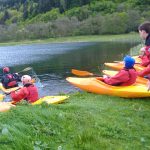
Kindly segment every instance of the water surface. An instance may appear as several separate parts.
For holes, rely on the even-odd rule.
[[[40,96],[49,95],[55,95],[61,93],[66,93],[71,92],[77,90],[65,81],[66,76],[71,76],[70,72],[72,68],[77,69],[90,71],[96,73],[100,73],[101,75],[101,70],[105,69],[104,62],[112,62],[115,60],[122,60],[125,55],[129,53],[130,48],[138,44],[137,43],[129,42],[131,43],[123,42],[82,42],[80,43],[65,43],[37,44],[27,45],[5,46],[1,46],[0,49],[0,68],[7,66],[11,67],[12,72],[17,72],[27,67],[32,67],[40,79],[44,87],[39,89],[40,93]],[[23,74],[29,74],[27,72]]]

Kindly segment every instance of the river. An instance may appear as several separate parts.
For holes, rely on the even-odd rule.
[[[62,93],[69,93],[79,90],[70,85],[65,79],[68,76],[72,76],[70,72],[72,68],[77,69],[90,71],[96,73],[100,73],[99,70],[105,69],[104,62],[111,62],[115,61],[122,60],[125,55],[129,53],[131,47],[134,47],[138,43],[128,42],[79,42],[77,43],[64,43],[34,44],[26,45],[4,46],[0,46],[0,65],[1,71],[4,66],[9,66],[12,72],[18,72],[22,70],[27,67],[32,67],[34,71],[42,83],[42,87],[39,87],[40,97],[47,95],[56,95]],[[27,72],[23,72],[22,74],[31,74],[34,72],[29,71]]]

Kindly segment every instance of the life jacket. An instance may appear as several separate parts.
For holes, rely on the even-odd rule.
[[[147,67],[150,63],[150,46],[145,46],[144,48],[145,50],[143,56],[139,56],[140,59],[141,57],[141,65],[145,67]]]
[[[137,74],[136,70],[133,68],[129,69],[125,68],[123,70],[127,71],[129,76],[129,80],[126,82],[119,84],[122,86],[126,86],[134,84],[136,82]]]
[[[33,85],[35,84],[27,84],[23,86],[26,87],[26,88],[28,92],[28,94],[24,99],[30,102],[31,103],[36,102],[34,101],[38,100],[38,91],[36,87],[36,86]]]
[[[150,57],[150,46],[146,46],[145,49],[145,53],[147,57]]]
[[[137,73],[135,69],[134,68],[128,69],[125,68],[121,70],[114,76],[109,78],[105,78],[104,81],[106,83],[110,85],[117,86],[128,86],[133,84],[134,83],[135,83],[137,77]]]
[[[16,80],[14,76],[11,74],[6,74],[4,78],[6,78],[4,80],[6,87],[10,87],[8,88],[14,87],[18,85]]]
[[[25,85],[24,86],[24,87],[17,91],[15,91],[11,92],[11,97],[13,101],[13,104],[17,104],[15,103],[19,102],[24,99],[25,100],[29,102],[30,103],[32,103],[36,101],[37,99],[38,101],[38,91],[36,87],[37,86],[35,86],[32,84],[27,84]]]

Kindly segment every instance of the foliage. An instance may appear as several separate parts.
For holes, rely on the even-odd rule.
[[[101,0],[103,1],[95,0],[41,0],[0,0],[0,24],[3,26],[0,26],[0,30],[4,30],[0,34],[0,41],[6,41],[11,39],[18,40],[46,38],[67,36],[82,35],[91,35],[112,34],[116,34],[129,33],[137,30],[138,27],[142,22],[150,20],[150,14],[149,7],[150,9],[149,0],[139,2],[138,0],[111,0]],[[15,30],[12,30],[12,27],[15,28]]]

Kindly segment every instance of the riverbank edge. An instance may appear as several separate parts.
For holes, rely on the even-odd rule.
[[[28,40],[18,41],[14,41],[2,42],[1,41],[0,46],[17,45],[35,44],[39,44],[54,43],[62,43],[79,42],[104,42],[113,41],[111,42],[116,41],[114,42],[119,41],[117,42],[122,41],[126,42],[131,41],[136,42],[140,42],[140,38],[138,34],[139,33],[131,33],[127,34],[111,35],[94,35],[80,36],[64,37],[51,38],[45,39]]]

